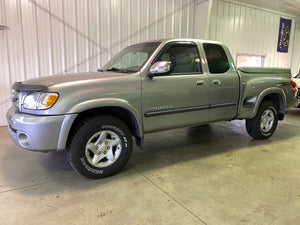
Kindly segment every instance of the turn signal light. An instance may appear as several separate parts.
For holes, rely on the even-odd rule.
[[[53,105],[57,99],[59,97],[56,95],[49,95],[49,96],[45,105],[46,109],[47,108]]]

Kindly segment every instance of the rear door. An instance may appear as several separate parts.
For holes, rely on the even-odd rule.
[[[231,63],[227,54],[224,49],[221,45],[209,43],[204,43],[203,46],[207,61],[207,64],[209,72],[209,83],[210,107],[210,111],[209,113],[210,117],[210,121],[227,120],[232,119],[236,116],[239,97],[239,83],[240,83],[238,75],[234,67],[230,65]]]

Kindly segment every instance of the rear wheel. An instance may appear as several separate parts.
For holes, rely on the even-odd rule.
[[[68,158],[71,165],[77,172],[86,177],[95,179],[110,176],[115,174],[123,168],[127,162],[132,152],[132,139],[131,134],[127,126],[119,119],[111,116],[104,115],[100,116],[94,117],[85,120],[75,133],[71,141],[69,150],[68,151]]]
[[[246,128],[249,135],[255,139],[260,140],[266,139],[272,136],[275,131],[277,127],[278,121],[278,108],[276,104],[271,101],[263,101],[258,111],[256,116],[252,119],[246,119]]]

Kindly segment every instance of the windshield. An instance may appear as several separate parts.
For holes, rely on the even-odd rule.
[[[161,42],[148,42],[150,43],[145,43],[137,44],[127,47],[120,52],[109,61],[102,69],[104,71],[112,71],[129,73],[132,72],[138,72],[147,60],[152,54]]]

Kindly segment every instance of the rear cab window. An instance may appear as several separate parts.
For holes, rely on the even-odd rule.
[[[210,73],[214,74],[223,73],[227,72],[229,70],[230,66],[227,56],[222,46],[217,44],[205,43],[204,42],[203,46],[205,53],[209,69]]]

